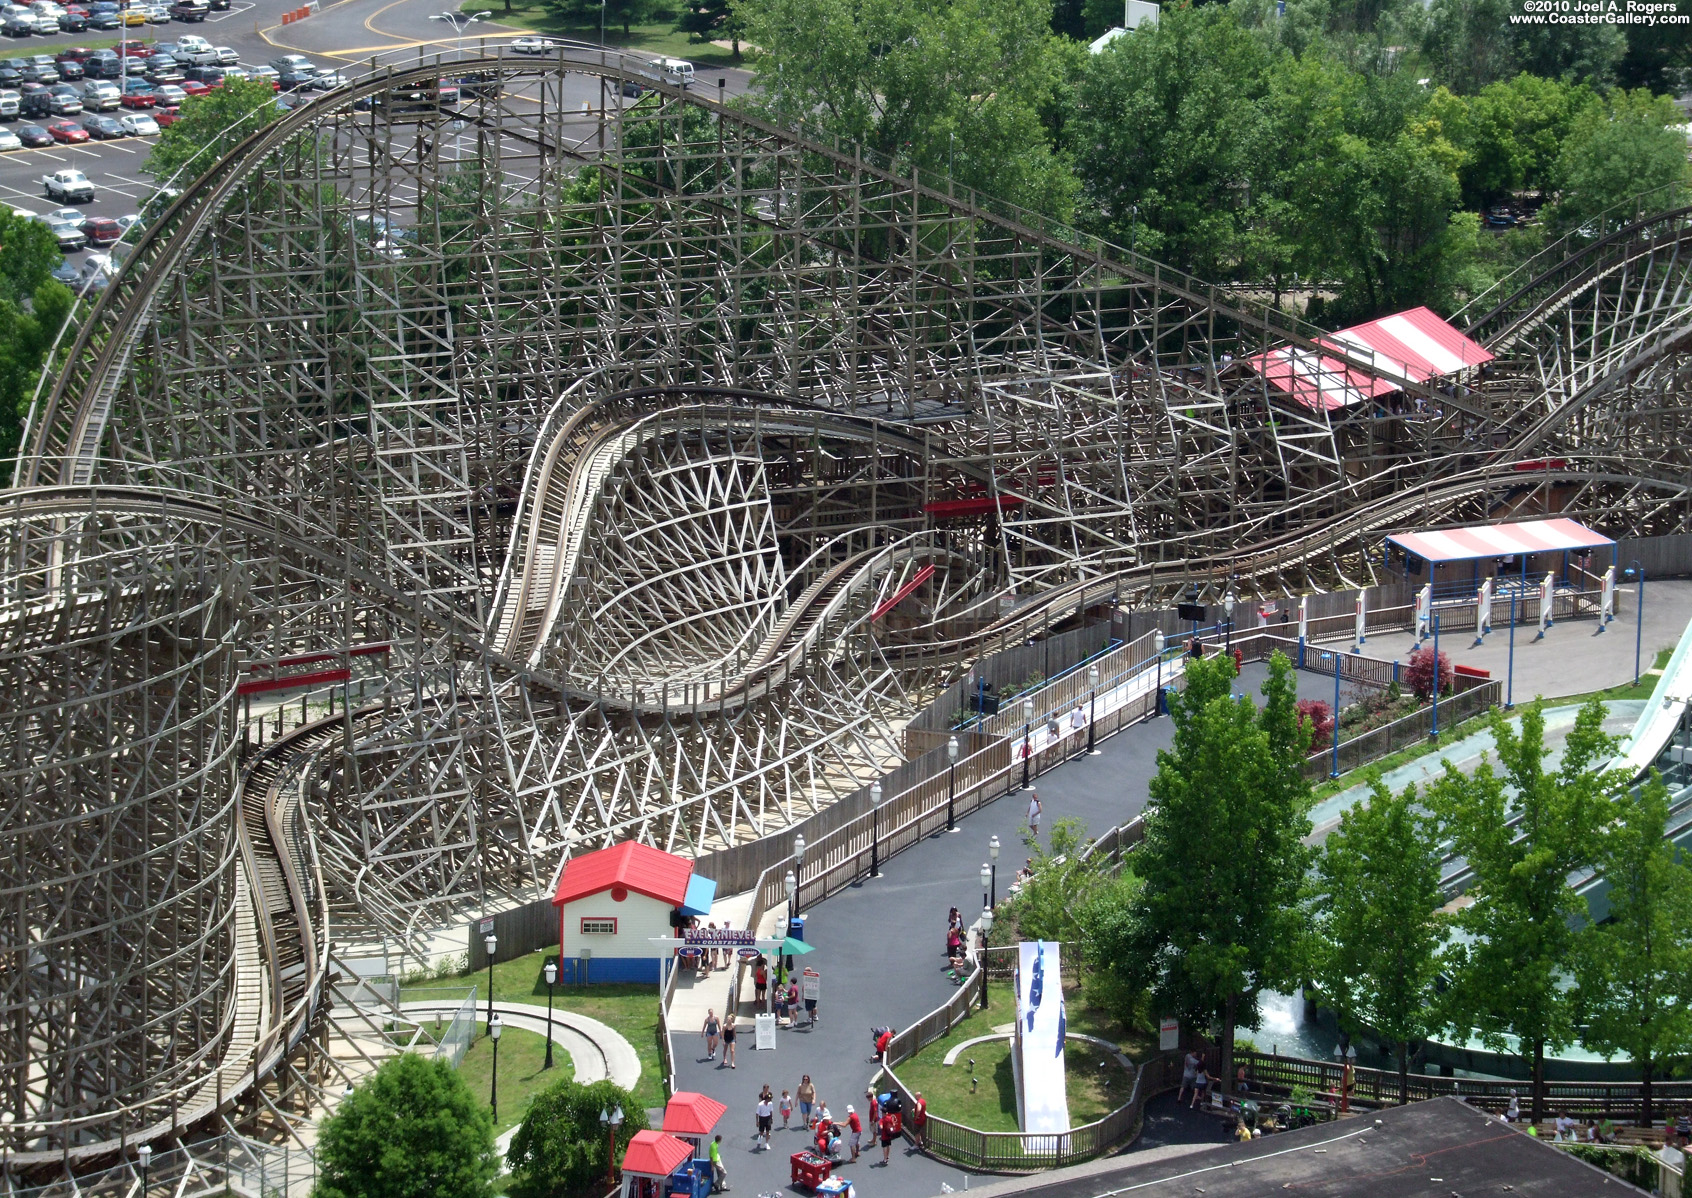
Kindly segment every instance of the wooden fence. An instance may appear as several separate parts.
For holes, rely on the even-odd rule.
[[[1339,742],[1337,770],[1331,745],[1312,753],[1304,762],[1305,777],[1323,777],[1351,771],[1403,749],[1427,742],[1430,734],[1435,708],[1431,704],[1381,727]],[[1463,721],[1496,705],[1502,700],[1503,684],[1500,680],[1471,679],[1471,688],[1440,699],[1438,714],[1441,728],[1449,731]]]

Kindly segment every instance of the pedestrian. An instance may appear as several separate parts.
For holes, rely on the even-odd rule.
[[[702,1028],[702,1035],[707,1042],[708,1054],[708,1060],[714,1060],[718,1045],[720,1026],[719,1021],[713,1009],[708,1009],[708,1013]]]
[[[793,1107],[793,1100],[788,1090],[785,1087],[781,1093],[780,1104],[780,1112],[783,1119],[783,1126],[784,1130],[788,1129]]]
[[[872,1088],[866,1090],[865,1096],[867,1107],[867,1118],[872,1139],[875,1135],[880,1116],[880,1103]],[[883,1055],[879,1050],[877,1055]]]
[[[756,1115],[756,1134],[754,1138],[761,1141],[762,1148],[768,1150],[770,1146],[770,1138],[773,1128],[774,1107],[767,1086],[755,1109]]]
[[[1030,799],[1027,814],[1031,838],[1039,836],[1039,821],[1043,809],[1036,789],[1031,789]]]
[[[761,955],[756,960],[753,974],[755,990],[755,1004],[761,1008],[765,1005],[768,982],[768,966],[767,959]]]
[[[1193,1096],[1189,1104],[1189,1109],[1193,1109],[1201,1099],[1207,1097],[1209,1086],[1209,1077],[1205,1065],[1201,1062],[1198,1067],[1193,1086]]]
[[[1200,641],[1196,636],[1190,641],[1189,655],[1195,661],[1203,658],[1203,649]]]
[[[721,1148],[722,1134],[715,1135],[709,1151],[709,1157],[713,1175],[712,1193],[730,1191],[727,1182],[727,1171],[722,1159]]]
[[[778,984],[774,998],[774,1011],[778,1025],[789,1016],[789,1006],[786,987]]]
[[[732,1070],[738,1067],[735,1062],[736,1054],[736,1035],[735,1016],[732,1012],[726,1016],[723,1024],[722,1035],[724,1050],[724,1060]]]
[[[889,1162],[890,1148],[893,1141],[900,1133],[901,1129],[900,1117],[896,1112],[884,1109],[878,1126],[880,1140],[883,1151],[882,1166],[887,1166]]]
[[[819,1127],[832,1127],[833,1120],[832,1115],[825,1101],[819,1099],[816,1104],[816,1122]]]
[[[846,1109],[849,1134],[849,1144],[852,1162],[857,1162],[860,1152],[862,1126],[860,1118],[852,1105],[848,1104]]]
[[[1196,1086],[1196,1080],[1201,1063],[1201,1059],[1195,1048],[1188,1051],[1183,1060],[1181,1083],[1177,1093],[1177,1104],[1181,1101],[1187,1090]]]
[[[702,958],[703,972],[708,975],[712,972],[715,966],[716,952],[713,942],[717,926],[713,920],[708,926],[707,930],[710,935],[707,939]]]
[[[790,1024],[793,1028],[798,1026],[797,1018],[800,1005],[798,983],[790,980],[787,989],[787,1003],[790,1014]]]
[[[925,1146],[926,1113],[926,1102],[921,1092],[915,1092],[915,1099],[912,1112],[913,1131],[918,1148]]]
[[[1505,1115],[1506,1122],[1514,1123],[1520,1120],[1521,1116],[1519,1100],[1516,1090],[1512,1089],[1509,1093],[1509,1100]]]
[[[816,1093],[815,1087],[809,1075],[804,1073],[796,1091],[796,1096],[799,1102],[801,1117],[805,1126],[808,1130],[813,1124],[812,1114]]]
[[[1055,713],[1049,713],[1047,724],[1047,743],[1048,747],[1056,744],[1061,735],[1058,719]]]
[[[1072,714],[1071,719],[1072,731],[1077,734],[1081,732],[1085,726],[1086,720],[1082,704],[1077,703]]]

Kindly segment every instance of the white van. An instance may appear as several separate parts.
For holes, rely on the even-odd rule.
[[[694,69],[692,64],[685,60],[665,57],[652,60],[647,65],[656,77],[669,84],[686,88],[694,81]]]

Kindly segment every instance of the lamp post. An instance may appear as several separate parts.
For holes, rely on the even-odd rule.
[[[600,32],[599,42],[602,52],[605,46],[605,30],[606,8],[606,0],[601,0],[601,9]]]
[[[619,1104],[613,1110],[608,1112],[603,1107],[599,1118],[601,1124],[607,1128],[608,1136],[608,1156],[606,1180],[608,1184],[615,1184],[615,1141],[617,1130],[625,1119],[622,1109]]]
[[[492,1018],[488,1026],[488,1033],[493,1043],[493,1052],[490,1097],[490,1104],[494,1121],[497,1125],[497,1067],[499,1042],[504,1028],[497,1012]]]
[[[1030,697],[1023,701],[1023,711],[1025,718],[1025,732],[1023,750],[1024,767],[1022,777],[1022,788],[1027,789],[1030,783],[1031,729],[1034,707],[1034,702]]]
[[[1225,649],[1231,652],[1231,637],[1233,612],[1237,601],[1235,594],[1230,590],[1224,597],[1223,603],[1226,619]]]
[[[10,1194],[11,1188],[9,1170],[9,1158],[12,1127],[16,1116],[10,1111],[0,1112],[0,1186],[4,1186],[6,1193]]]
[[[790,925],[796,912],[797,890],[797,880],[793,870],[789,869],[784,876],[783,883],[788,905],[788,922]]]
[[[484,942],[488,958],[488,1023],[491,1028],[494,1017],[493,1003],[494,997],[494,974],[493,970],[497,945],[497,934],[490,932],[484,936]]]
[[[1636,645],[1634,687],[1638,687],[1641,670],[1641,651],[1643,608],[1643,594],[1645,582],[1645,571],[1638,559],[1634,559],[1624,573],[1624,577],[1632,579],[1637,569],[1638,578],[1636,600]]]
[[[1155,664],[1154,709],[1151,714],[1154,719],[1161,713],[1162,700],[1161,695],[1161,663],[1166,643],[1164,633],[1160,630],[1155,630],[1153,635]]]
[[[793,877],[795,885],[791,892],[792,900],[791,918],[797,918],[799,911],[799,888],[802,883],[802,875],[806,843],[803,834],[799,833],[795,837]]]
[[[980,922],[983,939],[983,950],[980,955],[979,966],[982,972],[982,983],[980,1005],[983,1010],[987,1009],[988,1004],[987,993],[987,981],[985,949],[985,943],[994,921],[993,912],[990,908],[983,910]]]
[[[1325,661],[1331,656],[1334,661],[1334,696],[1331,720],[1333,727],[1333,736],[1330,778],[1339,778],[1339,717],[1340,695],[1340,654],[1336,651],[1331,653],[1324,652],[1320,658]]]
[[[980,878],[983,889],[983,905],[984,911],[991,909],[990,894],[990,888],[992,880],[992,866],[985,861],[980,867]]]
[[[1438,707],[1441,685],[1439,662],[1439,617],[1437,611],[1432,614],[1433,648],[1433,697],[1429,739],[1430,743],[1437,743],[1438,735]]]
[[[490,9],[472,15],[459,12],[449,12],[432,14],[429,19],[445,21],[451,24],[455,31],[457,46],[457,56],[462,59],[462,38],[464,30],[470,26],[492,15]]]
[[[1513,710],[1513,658],[1514,630],[1516,622],[1516,612],[1517,592],[1512,589],[1510,596],[1511,607],[1510,614],[1509,648],[1507,674],[1507,689],[1505,710]]]
[[[142,1198],[147,1194],[149,1184],[150,1162],[153,1150],[150,1144],[143,1143],[137,1149],[137,1160],[139,1165],[141,1177],[141,1192]]]
[[[1355,1045],[1349,1045],[1343,1051],[1337,1042],[1332,1052],[1337,1063],[1341,1068],[1341,1084],[1340,1113],[1349,1113],[1349,1091],[1355,1067],[1356,1055]]]
[[[1096,714],[1096,693],[1100,675],[1097,664],[1089,665],[1088,673],[1090,689],[1087,750],[1089,754],[1096,752],[1095,746],[1096,742],[1095,732]]]
[[[871,783],[869,795],[872,807],[872,867],[870,873],[870,877],[879,877],[878,837],[879,815],[879,807],[883,798],[883,790],[879,781]]]
[[[960,750],[958,739],[955,735],[948,738],[947,751],[949,762],[947,820],[947,832],[955,831],[954,807],[955,801],[955,769]]]
[[[989,848],[991,876],[990,881],[990,899],[989,908],[996,907],[996,865],[1001,849],[1001,845],[998,835],[990,837]]]
[[[553,1068],[553,1044],[551,1036],[552,1026],[553,989],[558,976],[558,965],[555,959],[548,959],[543,971],[548,991],[547,1034],[543,1070]]]

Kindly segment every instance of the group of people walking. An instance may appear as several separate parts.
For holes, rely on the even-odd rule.
[[[782,1089],[778,1098],[768,1083],[763,1086],[754,1109],[754,1140],[757,1150],[769,1150],[776,1116],[781,1116],[781,1130],[804,1130],[813,1137],[816,1154],[840,1163],[859,1162],[867,1134],[871,1146],[879,1138],[882,1154],[881,1165],[889,1164],[892,1144],[904,1133],[904,1104],[894,1091],[878,1096],[872,1088],[865,1091],[863,1112],[852,1104],[846,1105],[843,1118],[836,1117],[820,1094],[810,1075],[803,1074],[795,1090]],[[919,1137],[926,1122],[926,1102],[918,1092],[911,1115],[912,1129]],[[797,1106],[798,1125],[792,1123]]]

